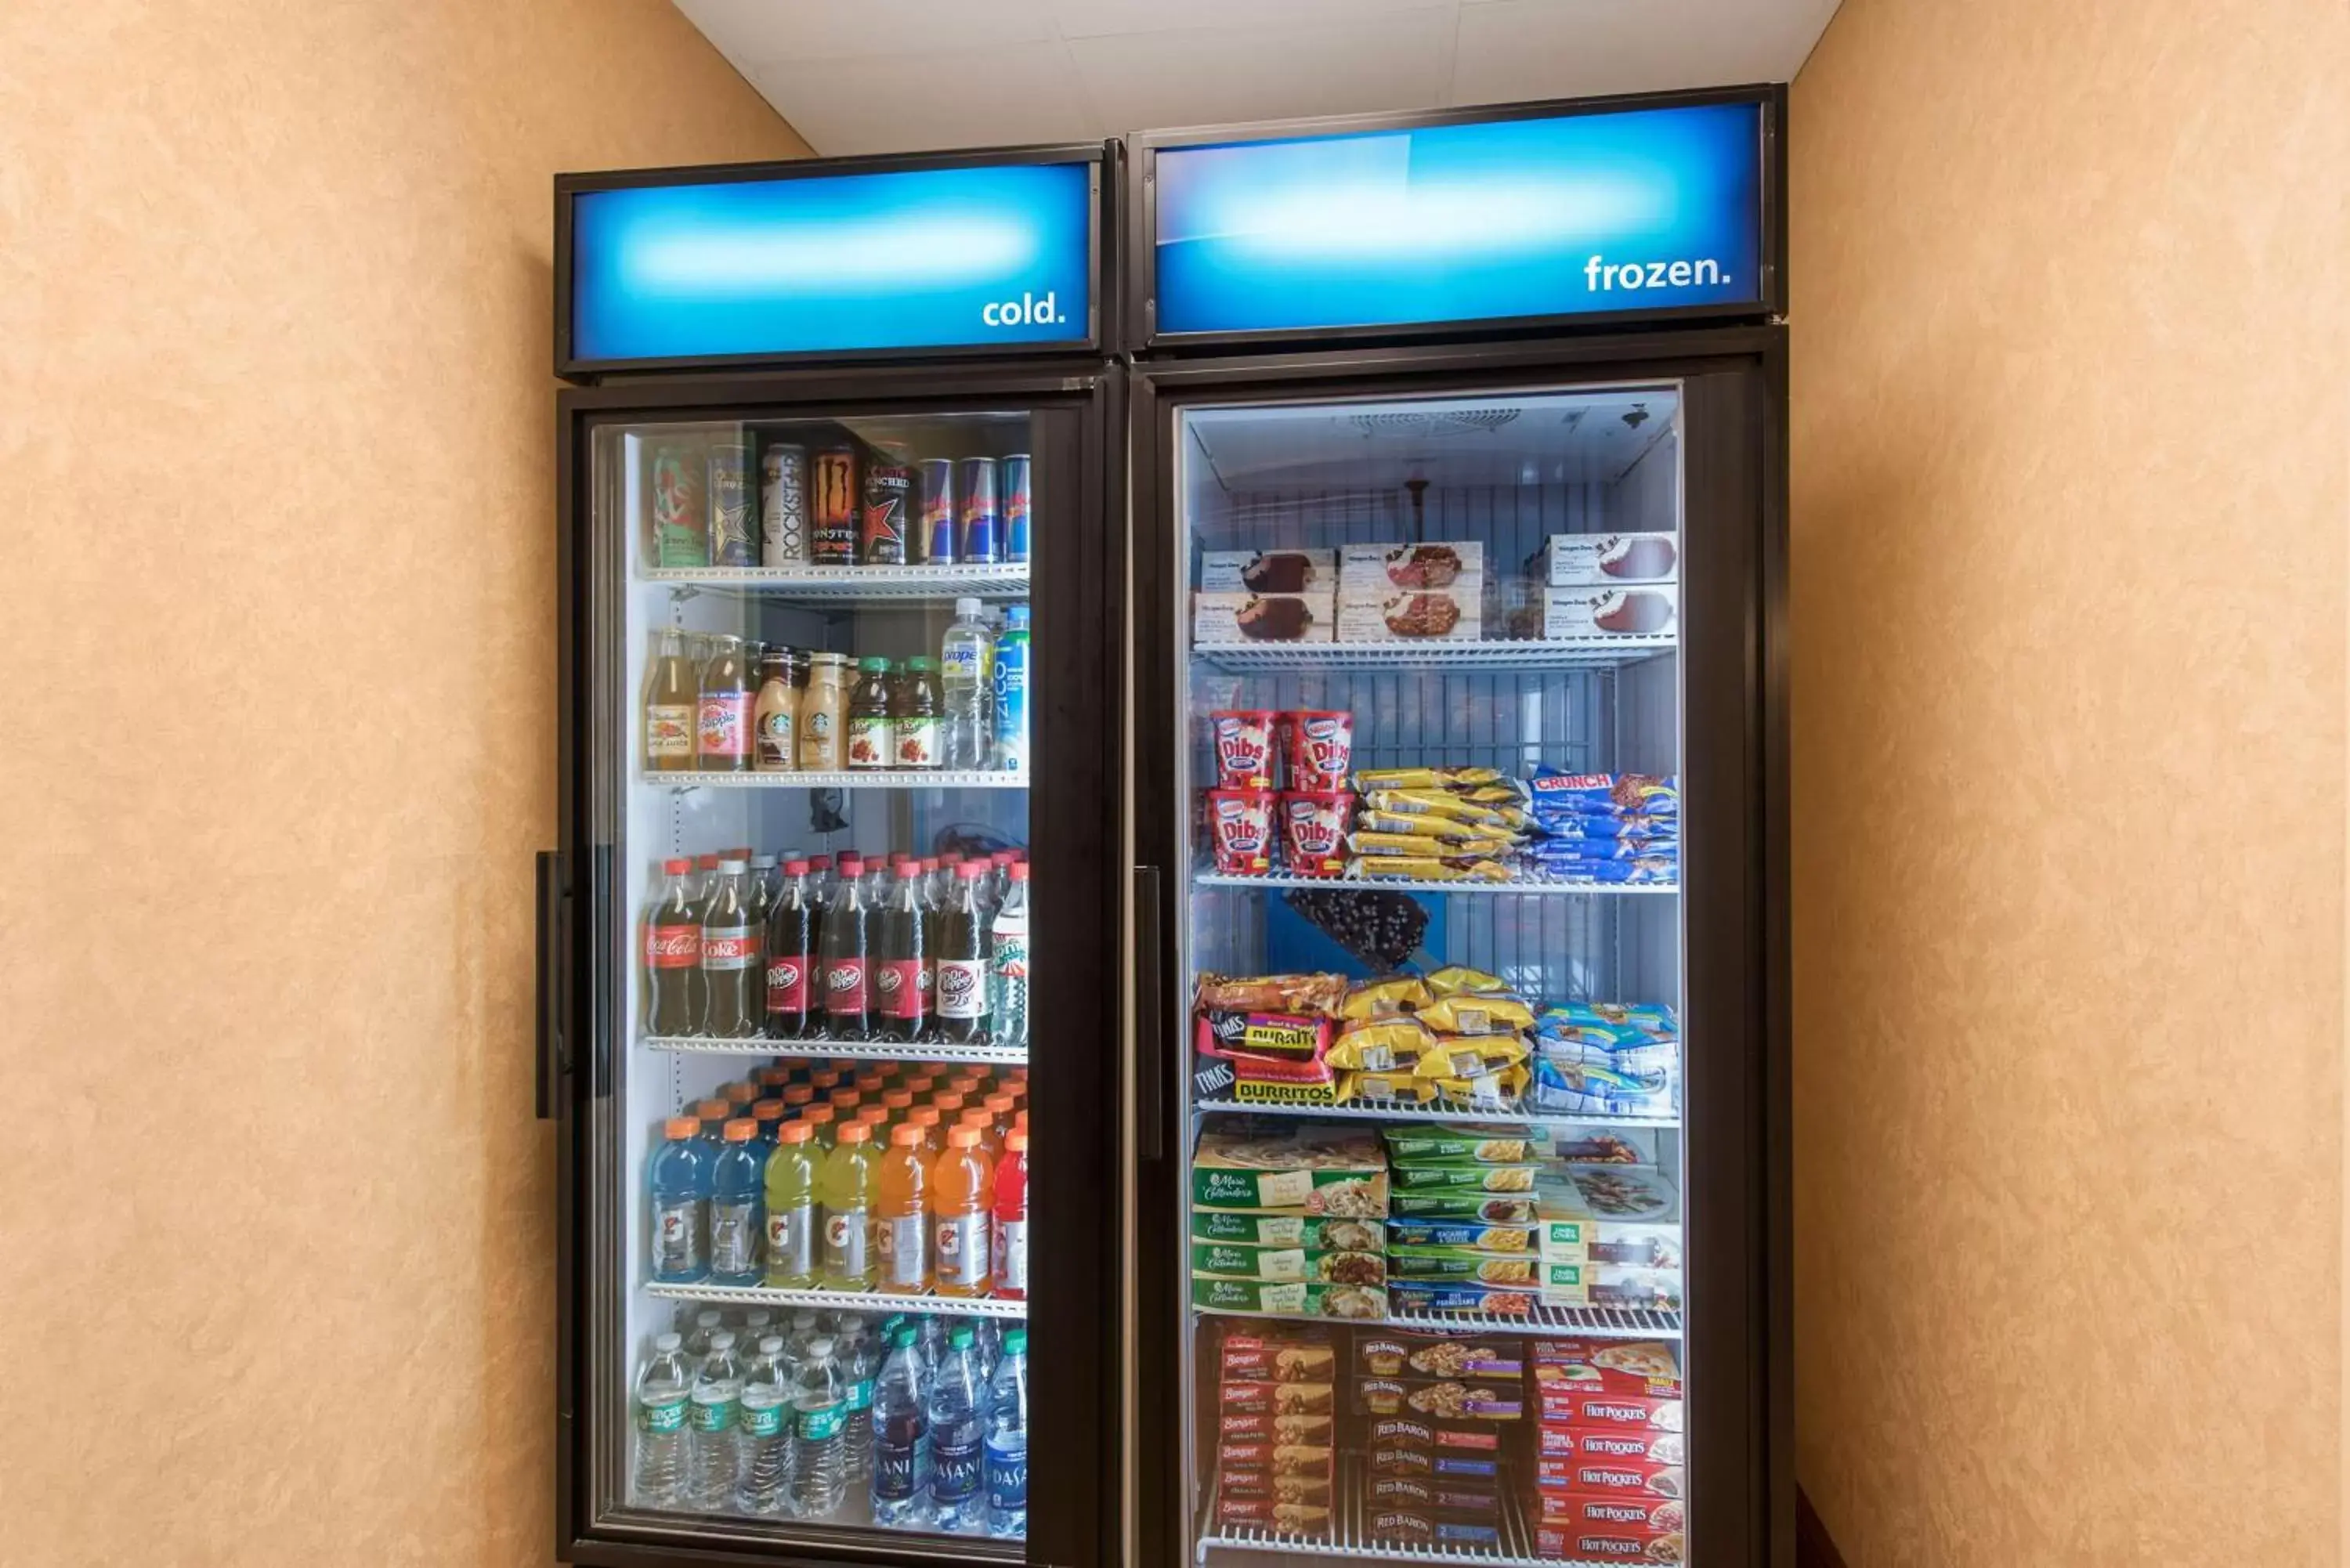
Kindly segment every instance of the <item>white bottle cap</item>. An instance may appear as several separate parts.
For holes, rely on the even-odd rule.
[[[719,869],[722,875],[741,875],[746,870],[746,864],[743,860],[733,858],[722,858],[719,864]]]
[[[829,1355],[833,1352],[834,1341],[830,1336],[819,1336],[810,1341],[808,1348],[811,1356],[820,1358]]]
[[[663,1333],[656,1335],[653,1343],[657,1352],[665,1354],[679,1349],[681,1343],[681,1336],[674,1333]]]
[[[759,1341],[758,1348],[761,1355],[771,1357],[778,1355],[783,1349],[784,1342],[780,1336],[767,1335]]]
[[[731,1331],[721,1331],[712,1335],[712,1352],[720,1352],[731,1349],[735,1343],[735,1334]]]
[[[981,601],[976,597],[957,597],[954,602],[954,611],[956,618],[977,618],[981,612]]]

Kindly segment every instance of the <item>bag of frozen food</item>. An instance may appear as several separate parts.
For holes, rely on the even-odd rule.
[[[1201,974],[1195,986],[1194,1007],[1233,1012],[1313,1012],[1336,1016],[1349,986],[1344,975],[1324,972],[1232,978],[1209,973]]]
[[[1341,1105],[1361,1102],[1397,1102],[1405,1106],[1415,1106],[1434,1098],[1433,1087],[1414,1077],[1408,1067],[1396,1070],[1339,1072],[1335,1102]]]
[[[1534,1012],[1526,1003],[1509,994],[1449,993],[1419,1011],[1418,1021],[1439,1034],[1494,1036],[1531,1028],[1535,1021]]]
[[[1407,1015],[1353,1024],[1336,1036],[1326,1057],[1337,1070],[1406,1071],[1438,1043],[1435,1035],[1416,1019]]]
[[[1633,774],[1575,774],[1543,766],[1527,783],[1536,811],[1584,812],[1604,810],[1677,817],[1679,805],[1678,782],[1675,777]]]
[[[1465,766],[1458,767],[1419,767],[1357,771],[1354,776],[1355,786],[1360,793],[1384,789],[1437,790],[1476,787],[1498,783],[1505,776],[1492,768]]]
[[[1469,1035],[1439,1035],[1419,1056],[1414,1070],[1420,1078],[1471,1077],[1509,1067],[1525,1060],[1528,1054],[1524,1041],[1513,1033]]]
[[[1510,987],[1498,976],[1463,965],[1446,965],[1426,975],[1426,985],[1437,999],[1465,992],[1486,994],[1510,994]]]
[[[1365,795],[1364,804],[1371,811],[1405,815],[1435,815],[1474,826],[1506,831],[1510,826],[1509,818],[1493,807],[1479,805],[1441,790],[1376,789]]]
[[[1428,982],[1417,975],[1392,975],[1358,982],[1349,989],[1338,1012],[1342,1021],[1363,1022],[1410,1011],[1435,1000]]]
[[[1409,880],[1509,882],[1510,871],[1497,860],[1471,857],[1436,858],[1394,856],[1359,856],[1349,858],[1346,875],[1354,879],[1393,878]]]
[[[1430,1088],[1432,1100],[1468,1110],[1509,1109],[1523,1093],[1530,1078],[1526,1068],[1522,1063],[1487,1071],[1469,1077],[1448,1076],[1420,1080]]]

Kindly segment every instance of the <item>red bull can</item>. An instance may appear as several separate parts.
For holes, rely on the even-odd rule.
[[[921,460],[919,464],[920,516],[913,544],[913,558],[920,564],[951,565],[957,559],[954,469],[952,459]]]
[[[1003,560],[1008,564],[1025,565],[1030,556],[1030,486],[1031,461],[1028,453],[1013,453],[1002,459],[1002,483]]]
[[[998,464],[991,456],[961,459],[957,474],[959,495],[957,560],[963,565],[994,565],[1002,559],[1001,514],[999,511]]]

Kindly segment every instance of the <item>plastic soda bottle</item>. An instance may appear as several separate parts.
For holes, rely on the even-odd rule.
[[[877,1225],[879,1289],[887,1292],[914,1293],[928,1289],[930,1279],[926,1206],[927,1176],[921,1147],[922,1129],[903,1124],[891,1131],[889,1147],[880,1159],[878,1175]]]
[[[1029,957],[1029,866],[1024,861],[1012,861],[1004,867],[1008,881],[1004,898],[993,923],[990,981],[993,992],[993,1036],[997,1044],[1024,1046],[1028,1043]]]
[[[649,1170],[652,1212],[651,1258],[654,1279],[663,1282],[688,1282],[702,1279],[707,1268],[708,1210],[712,1173],[699,1119],[692,1116],[671,1117],[664,1125],[665,1142],[650,1160]]]
[[[947,1147],[931,1171],[931,1204],[936,1289],[942,1295],[965,1297],[985,1295],[991,1285],[990,1240],[993,1173],[976,1127],[962,1124],[947,1133]]]
[[[712,1169],[710,1206],[710,1281],[726,1286],[755,1286],[759,1282],[759,1244],[763,1227],[760,1207],[764,1182],[760,1158],[755,1146],[757,1123],[747,1116],[724,1124],[723,1145]]]
[[[816,1160],[813,1128],[802,1120],[781,1126],[776,1147],[767,1161],[764,1175],[765,1216],[764,1284],[785,1289],[813,1289],[817,1278],[816,1257]]]
[[[692,1429],[690,1500],[693,1507],[709,1511],[722,1511],[732,1501],[738,1472],[740,1403],[743,1390],[743,1370],[734,1355],[735,1335],[723,1329],[712,1335],[711,1351],[700,1366],[691,1395]]]
[[[686,1501],[690,1453],[687,1417],[694,1372],[681,1350],[680,1336],[673,1332],[655,1335],[652,1353],[640,1366],[634,1386],[638,1414],[633,1478],[635,1501],[641,1506],[663,1509],[680,1508]]]
[[[931,1470],[928,1404],[922,1386],[923,1367],[916,1346],[917,1330],[910,1325],[898,1327],[891,1335],[889,1355],[876,1385],[872,1414],[871,1497],[873,1523],[886,1527],[916,1529],[927,1522]]]
[[[784,1339],[768,1334],[756,1341],[756,1349],[743,1374],[740,1415],[741,1470],[734,1499],[737,1511],[752,1516],[781,1513],[791,1490],[793,1462],[791,1423],[794,1390],[784,1363]]]
[[[996,641],[993,674],[994,766],[1001,770],[1025,774],[1033,771],[1030,749],[1030,613],[1028,606],[1015,605],[1007,608],[1005,629]]]
[[[952,1328],[934,1376],[929,1401],[929,1423],[931,1449],[931,1528],[945,1533],[978,1533],[984,1528],[983,1387],[978,1375],[972,1329],[966,1324]]]
[[[1028,1401],[1025,1330],[1014,1328],[1003,1334],[1001,1356],[993,1372],[989,1392],[983,1459],[987,1534],[1002,1538],[1024,1538],[1027,1481],[1026,1434]]]
[[[995,1172],[993,1209],[993,1295],[1010,1299],[1024,1299],[1026,1294],[1027,1240],[1026,1189],[1028,1134],[1017,1129],[1005,1135],[1003,1160]]]
[[[874,1156],[867,1125],[853,1122],[838,1128],[837,1144],[827,1157],[818,1183],[818,1196],[823,1213],[822,1282],[824,1288],[863,1292],[872,1289],[875,1272],[871,1244],[872,1217],[876,1192]]]
[[[809,1342],[794,1386],[790,1494],[794,1515],[806,1520],[828,1517],[841,1506],[847,1481],[844,1453],[847,1408],[831,1337],[820,1335]]]

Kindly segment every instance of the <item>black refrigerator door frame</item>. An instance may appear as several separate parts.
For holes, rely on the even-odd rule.
[[[1125,372],[1113,363],[1073,369],[1066,362],[904,367],[628,380],[557,393],[557,725],[560,849],[540,869],[540,1076],[556,1127],[557,1230],[556,1557],[562,1562],[639,1568],[1014,1561],[996,1542],[877,1530],[842,1531],[822,1552],[793,1552],[723,1526],[598,1525],[591,1456],[593,1361],[607,1352],[589,1332],[589,1302],[614,1241],[593,1234],[592,1180],[608,1179],[587,1112],[612,1092],[627,1031],[594,955],[634,916],[596,824],[598,770],[625,765],[594,755],[588,706],[617,697],[598,674],[599,639],[627,633],[619,607],[627,562],[593,552],[591,427],[618,420],[820,419],[982,410],[1068,411],[1066,438],[1037,421],[1037,471],[1076,476],[1037,495],[1031,606],[1040,670],[1032,718],[1040,768],[1029,794],[1031,825],[1050,824],[1050,840],[1033,849],[1034,955],[1052,998],[1038,1012],[1031,1103],[1037,1127],[1059,1129],[1033,1150],[1029,1325],[1039,1369],[1066,1368],[1034,1402],[1028,1562],[1062,1568],[1108,1568],[1118,1561],[1118,1278],[1119,1136],[1114,1040],[1119,1023],[1123,895],[1117,694],[1123,676],[1123,547]]]
[[[1155,886],[1159,906],[1136,918],[1156,950],[1138,961],[1138,976],[1157,976],[1157,1000],[1138,993],[1133,1030],[1138,1157],[1135,1502],[1142,1568],[1172,1568],[1192,1526],[1176,1414],[1190,1397],[1176,1353],[1189,1308],[1177,1233],[1189,1142],[1177,1088],[1185,1054],[1177,938],[1189,881],[1180,839],[1178,667],[1189,581],[1173,467],[1176,409],[1252,402],[1565,390],[1590,383],[1673,379],[1683,386],[1686,540],[1694,568],[1682,583],[1683,814],[1694,852],[1684,867],[1686,1280],[1692,1490],[1688,1561],[1712,1568],[1790,1568],[1794,1559],[1789,1032],[1786,870],[1786,358],[1784,327],[1768,325],[1482,346],[1418,347],[1137,363],[1128,401],[1134,525],[1136,896]]]

